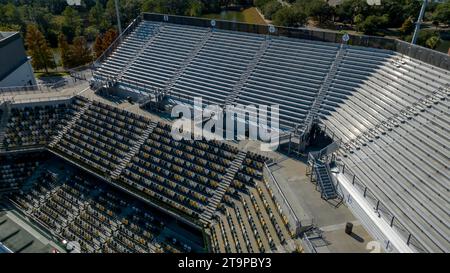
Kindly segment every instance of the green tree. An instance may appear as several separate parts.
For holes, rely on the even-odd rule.
[[[370,6],[368,5],[366,0],[344,0],[341,4],[337,6],[336,10],[336,14],[341,22],[354,24],[354,20],[355,14],[360,14],[365,18],[370,15],[369,12]]]
[[[304,0],[297,2],[303,9],[306,12],[307,16],[315,18],[319,23],[322,23],[330,19],[334,12],[333,8],[324,0],[315,0],[313,1]]]
[[[431,37],[426,40],[425,44],[428,48],[435,49],[438,47],[441,42],[441,40],[439,36],[437,35]]]
[[[72,60],[71,62],[73,66],[74,67],[78,66],[83,65],[92,61],[92,52],[90,48],[87,44],[86,40],[83,36],[79,36],[74,38],[73,44],[71,48],[71,52]]]
[[[27,28],[26,39],[25,37],[25,42],[28,49],[28,52],[32,59],[32,64],[35,70],[45,69],[46,73],[48,73],[48,69],[56,67],[53,56],[52,52],[43,34],[39,30],[36,25],[29,24]]]
[[[254,5],[260,9],[261,10],[263,10],[265,5],[269,3],[270,2],[272,2],[272,0],[254,0]]]
[[[84,31],[84,36],[89,42],[94,41],[100,32],[100,30],[98,30],[96,26],[90,25],[92,26],[87,27]]]
[[[355,16],[353,20],[356,25],[356,30],[358,31],[362,31],[359,28],[364,21],[364,18],[362,14],[359,14]]]
[[[72,66],[72,61],[73,57],[71,56],[71,52],[70,47],[67,41],[67,39],[63,33],[60,33],[59,37],[58,35],[58,46],[61,59],[61,64],[62,66],[67,68]]]
[[[268,2],[261,8],[265,18],[271,20],[276,12],[282,8],[282,6],[280,2],[276,0],[273,0]]]
[[[191,0],[189,4],[189,7],[186,13],[187,16],[198,17],[202,15],[203,9],[204,7],[202,1],[198,0]]]
[[[169,14],[179,15],[183,15],[187,14],[192,7],[192,1],[180,0],[145,0],[142,5],[142,10],[144,11],[160,13]],[[215,0],[211,2],[216,2]]]
[[[109,27],[110,27],[109,23],[105,16],[105,10],[103,6],[99,0],[97,0],[95,5],[90,9],[89,14],[89,22],[91,26],[95,26],[99,31],[104,31]]]
[[[445,24],[450,25],[450,0],[448,0],[442,3],[437,6],[434,13],[433,14],[433,19],[443,24]]]
[[[22,25],[23,23],[19,10],[15,5],[11,3],[7,3],[7,4],[3,6],[2,10],[2,14],[0,17],[3,23],[9,24],[13,24]]]
[[[80,35],[82,31],[81,29],[82,23],[81,18],[77,10],[76,10],[70,6],[67,6],[65,10],[64,10],[62,14],[63,18],[62,31],[69,41],[72,41],[74,37]]]
[[[24,6],[23,12],[25,17],[26,16],[28,21],[32,22],[37,25],[39,29],[44,35],[46,39],[52,47],[57,47],[57,42],[58,34],[60,31],[54,21],[55,16],[51,14],[49,10],[45,7],[39,6],[35,4],[31,6]]]
[[[410,17],[405,20],[400,29],[401,33],[405,35],[407,35],[411,33],[414,29],[414,23],[412,17]]]
[[[387,24],[389,20],[387,15],[379,16],[374,15],[370,15],[362,22],[357,26],[359,30],[363,32],[368,35],[373,35],[377,33],[380,29],[385,27]]]
[[[275,13],[273,17],[273,20],[276,25],[284,26],[289,27],[297,27],[305,25],[307,21],[307,15],[300,9],[296,7],[290,6],[292,7],[287,7],[285,6]]]
[[[121,13],[122,25],[127,25],[140,14],[141,10],[140,9],[142,2],[141,0],[120,0]]]
[[[112,25],[116,25],[117,23],[116,13],[115,6],[115,1],[113,0],[108,0],[106,5],[105,12],[106,17],[109,21],[109,24]]]

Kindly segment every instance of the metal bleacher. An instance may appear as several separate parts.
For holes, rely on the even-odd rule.
[[[136,46],[129,45],[135,42],[127,37],[122,45],[104,64],[97,75],[113,76],[126,68],[117,87],[140,92],[147,91],[151,88],[166,89],[171,99],[191,103],[194,96],[201,96],[206,104],[279,105],[280,129],[288,131],[294,128],[305,128],[309,118],[317,120],[342,143],[339,152],[345,165],[389,210],[413,238],[407,239],[418,251],[437,252],[450,252],[450,234],[448,213],[450,209],[449,137],[450,127],[449,112],[450,72],[389,50],[360,47],[276,36],[167,23],[163,22],[157,37],[146,45],[147,38],[152,35],[156,22],[145,21],[128,37],[137,37]],[[123,60],[139,50],[142,45],[147,46],[129,67]]]
[[[320,114],[323,123],[334,131],[336,135],[345,142],[351,141],[359,135],[400,112],[426,96],[432,95],[435,90],[439,88],[448,81],[449,72],[437,69],[430,74],[414,60],[403,58],[395,53],[381,50],[377,51],[369,49],[348,47],[344,57],[338,69],[337,75],[329,89],[327,96],[322,105]]]
[[[146,42],[149,39],[153,36],[154,32],[158,29],[160,25],[158,24],[146,21],[143,21],[138,25],[134,31],[123,40],[115,51],[102,63],[101,67],[98,68],[94,74],[94,80],[100,81],[104,81],[111,80],[115,79],[122,71],[128,63],[142,47]]]
[[[338,48],[338,44],[330,44],[282,38],[272,38],[271,44],[258,64],[256,68],[245,84],[236,102],[244,105],[253,104],[263,104],[265,105],[280,104],[280,127],[288,128],[292,128],[303,122],[307,115],[322,83],[326,77]]]
[[[142,21],[135,31],[128,35],[115,52],[107,59],[94,76],[94,80],[113,80],[119,78],[116,87],[140,93],[148,93],[156,89],[166,89],[171,99],[191,103],[194,97],[202,97],[205,104],[216,104],[222,106],[226,104],[262,104],[266,105],[280,104],[280,127],[291,128],[304,121],[331,66],[338,50],[338,44],[333,44],[275,37],[224,30],[146,21]]]
[[[450,173],[449,169],[450,155],[450,140],[448,136],[450,131],[448,116],[450,106],[447,93],[446,97],[436,101],[400,125],[357,150],[345,154],[343,161],[352,171],[394,215],[419,243],[414,245],[418,251],[437,252],[446,252],[450,250],[449,230],[450,193]],[[410,237],[407,243],[411,243]]]

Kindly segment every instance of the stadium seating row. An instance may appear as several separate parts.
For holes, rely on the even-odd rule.
[[[52,105],[31,107],[19,108],[12,108],[4,135],[2,146],[5,150],[38,146],[45,146],[49,141],[53,134],[60,129],[69,112],[66,104],[60,104],[58,105]]]
[[[125,183],[161,201],[196,218],[204,211],[204,207],[208,204],[208,199],[212,197],[227,169],[238,152],[237,148],[215,141],[175,141],[170,135],[170,125],[159,123],[150,136],[145,142],[138,153],[127,166],[120,180]]]
[[[39,157],[37,157],[30,155],[25,158],[21,157],[17,158],[9,158],[5,156],[0,156],[0,162],[3,162],[0,166],[0,193],[2,192],[18,190],[23,184],[33,173],[40,164],[41,161]]]
[[[251,175],[253,183],[243,183],[236,179],[231,185],[218,208],[219,212],[215,214],[215,223],[211,229],[212,248],[216,252],[246,252],[253,253],[275,251],[290,251],[290,246],[286,243],[292,236],[289,231],[289,226],[286,220],[274,198],[268,185],[264,182],[261,174],[265,158],[256,154],[248,153],[243,165],[238,173],[244,175],[246,169],[252,167],[254,174]]]
[[[108,175],[115,170],[121,161],[130,151],[130,149],[148,125],[149,121],[145,118],[117,108],[101,103],[94,101],[75,123],[62,137],[55,148],[91,168],[104,175]],[[87,103],[80,100],[75,100],[83,107]]]
[[[145,253],[159,251],[180,251],[187,252],[193,249],[188,242],[179,242],[174,244],[173,238],[160,234],[166,225],[165,220],[160,215],[154,214],[145,206],[126,197],[122,194],[88,178],[75,175],[63,182],[54,173],[44,172],[36,181],[31,189],[22,191],[16,194],[11,195],[11,199],[39,223],[57,235],[62,240],[79,242],[82,252],[94,252],[119,253],[136,252]],[[171,243],[165,243],[163,247],[156,248],[156,238],[161,235],[163,242],[172,241]]]
[[[421,245],[414,245],[419,251],[448,252],[450,243],[448,236],[450,232],[448,218],[450,190],[448,182],[450,178],[448,166],[450,150],[449,130],[448,114],[450,106],[447,98],[433,104],[415,116],[396,127],[386,134],[381,136],[352,153],[346,153],[343,160],[362,183],[368,187],[380,201],[384,203]]]
[[[429,71],[416,60],[403,58],[395,53],[384,51],[375,51],[371,49],[346,47],[345,55],[338,68],[337,76],[333,81],[322,104],[320,113],[323,123],[345,142],[352,140],[405,109],[426,96],[432,95],[439,88],[450,83],[449,79],[450,73],[436,68]]]

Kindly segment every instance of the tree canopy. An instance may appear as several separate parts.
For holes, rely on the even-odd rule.
[[[55,64],[52,52],[43,34],[41,33],[36,25],[30,24],[27,28],[27,34],[26,32],[25,42],[28,49],[28,53],[29,53],[32,59],[32,65],[36,70],[43,69],[48,73],[48,69],[55,68],[56,64]]]

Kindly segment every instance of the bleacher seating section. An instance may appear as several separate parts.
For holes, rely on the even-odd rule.
[[[323,82],[337,52],[338,46],[333,44],[319,43],[314,43],[307,41],[298,41],[290,39],[280,38],[273,38],[268,48],[251,75],[244,85],[237,99],[237,103],[244,105],[271,105],[276,104],[280,105],[280,126],[286,128],[293,128],[298,124],[302,124],[310,109],[320,87]]]
[[[216,214],[215,219],[216,223],[211,230],[212,246],[213,250],[217,252],[228,253],[235,253],[290,252],[296,250],[289,242],[293,235],[290,232],[289,225],[279,206],[273,197],[270,187],[265,182],[262,175],[262,170],[265,159],[261,156],[252,153],[248,153],[235,179],[228,190],[219,207],[220,213]]]
[[[23,184],[33,173],[40,164],[43,158],[39,155],[29,154],[25,156],[0,156],[0,194],[6,192],[15,191],[21,188]]]
[[[343,60],[338,68],[337,76],[333,81],[321,109],[322,122],[334,132],[336,136],[347,142],[367,131],[428,95],[432,95],[438,88],[450,83],[450,72],[435,68],[431,68],[424,64],[412,59],[403,58],[399,55],[386,51],[363,48],[357,48],[347,47]]]
[[[100,79],[105,80],[116,77],[117,75],[127,63],[141,48],[145,44],[145,40],[151,37],[154,33],[158,26],[149,22],[144,22],[136,28],[133,33],[128,36],[127,37],[112,54],[112,58],[109,58],[104,64],[97,72],[96,76]]]
[[[145,118],[111,106],[94,101],[72,127],[62,137],[55,148],[88,167],[103,175],[107,176],[116,169],[122,158],[129,152],[131,147],[137,140],[139,136],[148,125],[149,121]],[[77,109],[85,106],[86,102],[80,99],[76,99],[74,104]]]
[[[25,191],[9,196],[19,208],[24,211],[37,222],[57,236],[66,240],[79,242],[82,252],[95,253],[103,252],[110,253],[120,253],[135,252],[139,253],[158,252],[200,251],[202,246],[195,246],[186,241],[176,238],[177,243],[167,243],[175,240],[170,234],[175,231],[167,230],[163,232],[164,229],[170,229],[168,220],[141,203],[128,198],[118,191],[108,187],[92,178],[76,175],[71,176],[67,181],[62,181],[56,174],[49,172],[44,172],[37,178],[32,187]]]
[[[450,147],[448,114],[450,109],[450,104],[447,96],[447,100],[437,101],[400,126],[392,129],[392,131],[368,143],[362,148],[351,153],[347,153],[343,160],[356,176],[362,182],[387,206],[415,238],[413,244],[418,240],[420,244],[416,246],[419,251],[436,252],[448,252],[450,248],[450,240],[448,234],[450,234],[448,213],[450,208],[449,202],[450,178],[449,166],[450,158]]]
[[[66,118],[67,113],[68,113],[66,104],[60,104],[58,105],[48,105],[44,106],[12,108],[3,138],[3,143],[0,143],[0,147],[6,150],[10,150],[18,148],[36,147],[39,146],[43,147],[47,144],[53,134],[58,131]]]
[[[134,206],[125,198],[119,198],[102,187],[80,176],[72,176],[66,182],[49,172],[45,172],[37,178],[34,184],[23,187],[21,183],[14,184],[16,188],[21,188],[20,193],[12,195],[12,200],[37,221],[61,238],[79,242],[83,252],[182,252],[191,251],[191,246],[172,238],[158,239],[158,245],[148,244],[160,234],[162,227],[160,221]],[[175,141],[171,136],[171,125],[159,122],[125,167],[115,183],[121,183],[166,207],[172,208],[194,219],[198,219],[217,189],[230,165],[239,153],[237,147],[216,141]],[[77,96],[66,108],[66,114],[58,128],[69,126],[51,148],[88,169],[107,178],[118,165],[150,123],[148,119],[108,105]],[[231,198],[239,202],[239,194],[253,198],[246,202],[264,202],[264,212],[259,211],[261,204],[235,215],[241,219],[246,218],[250,210],[258,217],[254,221],[272,235],[253,235],[254,229],[247,228],[250,233],[241,235],[259,245],[250,252],[257,252],[276,249],[275,244],[281,244],[288,234],[286,227],[281,232],[280,225],[285,226],[284,222],[278,222],[282,217],[277,206],[271,199],[268,188],[261,182],[264,157],[248,152],[224,198],[224,202]],[[278,239],[264,247],[262,241],[269,237]],[[259,187],[263,187],[266,195],[261,197],[262,191]],[[247,247],[243,247],[239,251],[250,251]],[[9,173],[8,165],[1,166]],[[268,228],[269,219],[274,222]],[[82,116],[75,114],[83,110]],[[26,175],[31,176],[33,168]],[[212,250],[219,251],[220,247]]]
[[[146,141],[136,156],[131,160],[120,179],[123,182],[152,197],[157,199],[170,206],[183,211],[194,218],[198,218],[199,214],[203,212],[205,206],[219,184],[223,175],[238,151],[234,148],[225,144],[213,141],[176,141],[170,136],[171,125],[159,123],[157,127]]]
[[[317,101],[319,91],[324,91],[324,99],[320,101],[318,114],[321,122],[344,144],[340,152],[344,156],[343,161],[389,208],[421,245],[423,251],[450,251],[448,214],[449,208],[449,103],[450,72],[432,66],[391,51],[349,46],[290,38],[276,37],[158,22],[142,21],[100,66],[94,75],[94,81],[114,80],[119,88],[138,92],[168,88],[173,100],[191,101],[193,96],[202,96],[207,103],[223,104],[280,104],[280,124],[283,129],[294,128],[303,123]],[[175,141],[171,138],[169,125],[160,122],[143,142],[138,141],[150,124],[148,119],[106,104],[77,97],[70,106],[62,105],[30,107],[12,107],[0,147],[0,151],[48,145],[56,131],[65,132],[55,139],[52,149],[101,176],[110,180],[114,171],[121,174],[112,182],[122,184],[144,196],[197,220],[204,210],[230,164],[239,152],[231,146],[216,142],[196,141]],[[275,214],[267,209],[277,210],[270,204],[261,172],[262,160],[249,153],[224,196],[213,237],[221,251],[272,251],[283,241],[280,234],[274,234],[269,223]],[[91,236],[94,244],[84,246],[87,251],[98,251],[100,246],[109,246],[102,251],[126,249],[125,245],[102,244],[102,238]],[[184,251],[178,242],[169,240],[160,245],[165,250]],[[65,229],[76,237],[84,234],[74,221],[72,229]],[[238,226],[231,224],[247,217],[250,221]],[[137,147],[129,161],[124,158]],[[4,179],[10,179],[16,174],[8,169],[11,174]],[[13,181],[13,187],[21,184]],[[82,109],[84,114],[76,116]],[[146,240],[141,233],[139,239]]]
[[[341,139],[344,147],[343,152],[349,157],[345,159],[361,176],[371,190],[379,191],[380,199],[393,201],[396,214],[426,247],[425,251],[448,250],[449,227],[444,215],[448,208],[448,139],[449,117],[438,113],[448,113],[448,88],[450,84],[450,72],[435,67],[391,51],[349,46],[339,49],[338,44],[326,43],[289,38],[273,37],[222,30],[214,30],[203,47],[183,70],[169,91],[173,100],[200,95],[208,102],[222,105],[226,102],[233,104],[280,104],[280,125],[282,129],[301,127],[318,96],[328,75],[333,75],[325,89],[324,98],[318,106],[320,122],[333,132],[333,136]],[[236,188],[253,187],[257,179],[242,169],[236,176],[232,184]],[[162,23],[164,27],[174,27],[188,31],[203,29],[191,26]],[[148,73],[145,83],[155,85],[159,78]],[[265,40],[267,47],[259,54],[253,54]],[[156,75],[165,74],[166,66],[159,66]],[[237,76],[248,72],[248,76],[243,83],[242,78]],[[424,221],[413,225],[414,216]],[[172,48],[171,54],[185,58]],[[146,55],[138,56],[141,62],[146,62]],[[250,62],[257,63],[252,69],[247,69]],[[151,46],[152,51],[158,52],[159,46]],[[228,220],[222,219],[218,224],[225,225]],[[386,183],[375,183],[380,179],[385,179]],[[421,114],[431,107],[430,114]],[[383,169],[383,163],[393,167]],[[222,60],[218,68],[215,60]],[[158,39],[164,39],[164,34],[159,34]],[[238,87],[236,96],[231,95]],[[147,66],[152,66],[150,58]],[[235,238],[229,234],[228,240]],[[192,44],[199,42],[195,38]],[[162,49],[166,54],[167,48]]]

